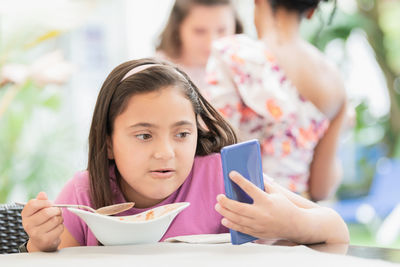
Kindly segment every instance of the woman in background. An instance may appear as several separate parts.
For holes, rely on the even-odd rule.
[[[221,37],[243,32],[242,25],[238,18],[233,6],[229,0],[176,0],[165,28],[161,34],[160,38],[160,42],[157,48],[157,57],[170,61],[176,64],[190,76],[197,86],[201,88],[206,85],[205,78],[205,68],[211,49],[211,43],[216,39]]]
[[[262,147],[263,167],[265,173],[275,178],[277,182],[297,193],[304,194],[316,201],[327,198],[334,192],[341,179],[341,166],[336,156],[339,137],[346,112],[346,98],[344,86],[338,70],[330,64],[321,52],[301,38],[299,31],[300,22],[303,17],[311,17],[320,0],[255,0],[254,20],[259,40],[253,40],[243,35],[238,35],[224,38],[214,44],[207,69],[209,86],[201,88],[204,95],[231,123],[242,140],[259,139]]]

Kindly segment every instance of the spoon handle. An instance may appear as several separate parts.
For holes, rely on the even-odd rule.
[[[96,212],[97,211],[92,208],[88,206],[82,205],[66,204],[53,204],[52,207],[56,207],[69,208],[67,207],[76,208],[85,209],[93,212],[96,213]]]
[[[96,213],[96,212],[97,211],[92,208],[88,206],[82,205],[66,204],[52,204],[52,207],[59,207],[68,208],[66,207],[78,208],[85,209],[93,212]],[[20,202],[15,202],[15,204],[23,206],[27,205],[25,204],[27,203]]]

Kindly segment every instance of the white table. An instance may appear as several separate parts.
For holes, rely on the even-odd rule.
[[[205,267],[211,266],[226,267],[237,266],[244,267],[257,266],[315,266],[319,267],[336,266],[369,266],[373,267],[388,266],[399,266],[399,265],[381,260],[360,258],[352,256],[320,252],[305,246],[275,246],[249,243],[244,245],[235,246],[228,243],[220,244],[199,244],[177,243],[157,243],[157,244],[104,247],[80,247],[66,248],[54,253],[46,253],[42,252],[0,255],[0,266],[16,266],[27,267],[36,266],[40,267],[55,266],[77,267],[82,266],[110,267],[137,266],[183,266],[187,267],[198,266]]]

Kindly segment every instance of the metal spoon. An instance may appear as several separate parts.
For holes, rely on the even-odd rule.
[[[84,205],[64,204],[53,204],[52,207],[64,207],[64,208],[68,207],[84,209],[91,211],[91,212],[103,215],[112,215],[120,213],[129,209],[133,207],[135,203],[133,202],[128,202],[124,203],[121,203],[107,206],[99,208],[100,209],[94,209],[88,206]],[[25,207],[26,203],[15,202],[15,204],[20,205]]]

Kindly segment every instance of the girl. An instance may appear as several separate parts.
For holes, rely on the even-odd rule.
[[[247,192],[255,201],[251,206],[228,199],[224,194],[221,160],[218,153],[222,147],[236,142],[236,137],[230,126],[201,95],[188,76],[175,67],[152,59],[128,61],[114,69],[104,82],[95,107],[89,138],[89,158],[87,171],[79,172],[63,188],[56,201],[58,203],[82,204],[98,208],[106,205],[130,201],[135,202],[135,207],[119,215],[132,215],[164,204],[187,201],[192,204],[177,216],[162,239],[180,235],[225,233],[230,228],[264,239],[284,238],[300,243],[310,243],[327,242],[331,243],[348,242],[348,234],[346,226],[340,217],[331,209],[322,207],[285,190],[272,182],[265,184],[265,192],[260,190],[237,173],[230,173],[231,179]],[[43,192],[25,206],[22,212],[23,225],[29,236],[27,251],[53,251],[63,247],[97,245],[97,241],[84,222],[67,210],[51,207],[51,203]]]
[[[242,25],[230,1],[231,0],[176,0],[173,7],[166,26],[160,36],[160,42],[157,48],[157,55],[161,58],[178,64],[189,76],[194,81],[197,86],[201,88],[206,85],[205,78],[205,68],[211,49],[211,44],[213,40],[221,37],[243,32]]]
[[[301,38],[299,30],[301,18],[310,17],[321,0],[255,0],[254,18],[259,40],[254,40],[242,35],[227,37],[216,42],[213,48],[207,68],[209,85],[200,89],[205,97],[219,110],[235,129],[240,139],[259,139],[262,149],[264,172],[275,179],[277,183],[297,193],[306,195],[314,201],[325,199],[334,193],[341,180],[341,166],[336,155],[341,130],[346,114],[346,97],[343,82],[337,69],[329,63],[317,49]]]

